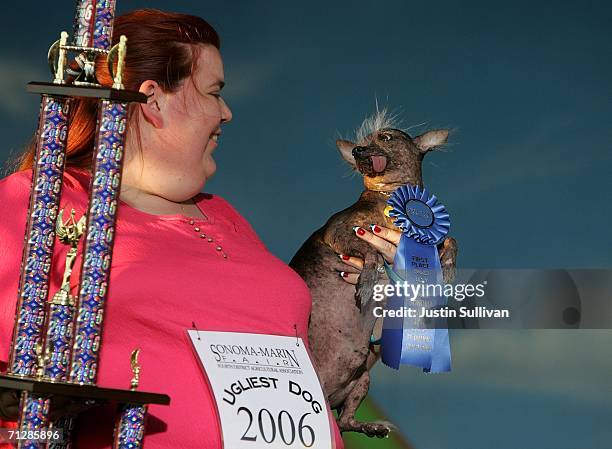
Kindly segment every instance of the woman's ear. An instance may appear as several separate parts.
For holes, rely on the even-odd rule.
[[[144,93],[148,99],[147,103],[139,105],[146,120],[156,128],[162,128],[164,124],[162,111],[160,105],[164,93],[156,81],[150,80],[146,80],[140,85],[139,92]]]

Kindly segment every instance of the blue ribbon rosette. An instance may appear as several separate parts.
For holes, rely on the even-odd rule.
[[[387,214],[395,219],[393,223],[403,231],[394,260],[393,270],[386,264],[389,279],[397,285],[392,295],[387,296],[382,334],[380,341],[382,360],[389,367],[397,369],[403,364],[421,367],[424,372],[445,372],[451,369],[450,345],[446,318],[435,317],[435,311],[446,306],[446,299],[443,293],[444,284],[437,246],[447,236],[450,226],[449,216],[444,205],[439,204],[435,195],[429,195],[428,191],[418,186],[405,185],[398,188],[391,196],[387,202],[391,207]]]

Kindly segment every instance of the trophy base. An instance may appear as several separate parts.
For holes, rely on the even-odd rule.
[[[66,85],[52,83],[36,82],[31,82],[27,84],[26,89],[28,92],[42,94],[57,96],[76,97],[82,97],[104,99],[120,102],[131,102],[146,103],[147,99],[146,95],[142,93],[133,91],[115,89],[107,87],[84,86]]]
[[[169,395],[129,390],[105,388],[91,385],[83,385],[67,383],[61,383],[13,376],[0,373],[0,398],[8,389],[19,392],[25,391],[38,396],[51,398],[50,416],[53,420],[66,416],[73,416],[87,409],[111,403],[120,404],[129,404],[142,405],[147,404],[170,405],[170,399]],[[17,415],[4,418],[17,420]]]

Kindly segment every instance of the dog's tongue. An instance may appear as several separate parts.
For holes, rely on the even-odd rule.
[[[378,173],[383,172],[386,167],[386,162],[387,164],[386,157],[384,156],[371,156],[373,170]]]

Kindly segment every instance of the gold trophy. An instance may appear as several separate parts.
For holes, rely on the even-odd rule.
[[[71,349],[71,336],[73,332],[77,301],[70,291],[70,283],[72,271],[76,260],[78,243],[85,230],[86,217],[83,215],[76,223],[75,218],[76,211],[72,208],[70,217],[64,222],[63,217],[64,209],[58,214],[56,226],[56,235],[61,243],[71,246],[66,257],[63,279],[60,288],[54,295],[47,305],[46,315],[47,319],[45,344],[41,346],[38,364],[37,377],[53,382],[65,379],[69,369]]]
[[[54,449],[70,447],[70,431],[73,427],[72,418],[76,413],[62,412],[61,402],[89,406],[116,403],[121,410],[115,431],[115,449],[141,448],[143,444],[146,404],[169,404],[170,398],[163,394],[97,387],[96,382],[102,335],[104,310],[107,299],[112,257],[129,108],[130,103],[147,103],[147,95],[125,89],[123,83],[127,40],[124,35],[113,43],[112,34],[116,0],[77,0],[72,40],[65,31],[52,46],[47,55],[53,78],[52,82],[30,82],[26,90],[41,95],[40,119],[36,137],[36,148],[17,300],[15,321],[6,372],[0,373],[0,395],[22,392],[17,419],[19,431],[29,435],[46,435],[49,429],[65,429],[63,442],[35,437],[20,440],[17,447],[27,449],[47,449],[52,442]],[[96,99],[98,108],[92,176],[86,218],[75,221],[75,211],[66,222],[60,210],[69,126],[75,97]],[[52,298],[48,297],[56,234],[62,244],[69,245],[61,287]],[[87,235],[83,246],[79,285],[73,297],[70,287],[71,274],[76,261],[79,239]],[[96,77],[96,64],[104,61],[108,64],[113,86],[101,86]],[[133,368],[138,372],[137,357]]]
[[[61,243],[71,246],[66,257],[65,268],[62,283],[59,291],[53,297],[51,304],[64,305],[76,306],[76,298],[70,294],[70,279],[77,255],[77,245],[85,229],[86,217],[83,215],[77,223],[74,219],[76,211],[72,209],[70,218],[65,222],[63,222],[63,214],[64,210],[60,211],[56,228],[56,234]]]

